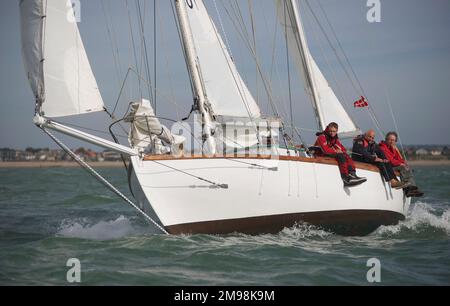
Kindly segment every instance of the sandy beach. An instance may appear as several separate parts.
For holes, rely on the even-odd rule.
[[[76,162],[64,161],[51,161],[53,162],[45,161],[19,161],[15,162],[0,162],[0,168],[50,168],[54,167],[61,168],[65,168],[80,167]],[[408,162],[412,166],[450,166],[450,160],[413,160]],[[123,163],[119,161],[115,162],[89,162],[90,165],[95,168],[110,168],[123,167]]]

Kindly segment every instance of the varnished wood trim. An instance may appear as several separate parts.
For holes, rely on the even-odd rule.
[[[170,155],[148,155],[144,157],[144,161],[158,161],[181,160],[186,160],[209,159],[261,159],[265,160],[276,159],[284,161],[294,161],[312,163],[334,165],[338,165],[337,161],[333,158],[327,157],[320,157],[312,158],[293,156],[277,156],[277,158],[273,158],[273,156],[267,155],[253,155],[235,154],[237,155],[219,156],[213,156],[197,155],[177,157]],[[356,168],[375,172],[379,172],[379,169],[375,165],[364,163],[359,162],[355,162]]]

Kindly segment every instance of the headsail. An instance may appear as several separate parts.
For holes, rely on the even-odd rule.
[[[339,134],[344,137],[349,137],[360,134],[360,130],[353,121],[340,102],[313,58],[308,47],[300,15],[297,4],[295,0],[275,0],[279,20],[286,32],[290,51],[302,76],[311,99],[316,114],[320,129],[324,129],[329,122],[337,122],[339,125]]]
[[[77,25],[74,21],[72,4],[70,0],[21,0],[20,4],[22,43],[22,50],[27,74],[34,94],[38,103],[43,105],[41,109],[46,117],[60,117],[88,113],[103,110],[104,104],[83,45]]]
[[[202,0],[182,0],[187,2],[187,14],[200,67],[206,94],[212,109],[215,115],[234,117],[242,117],[259,118],[261,114],[258,106],[241,77],[221,37],[207,11]]]

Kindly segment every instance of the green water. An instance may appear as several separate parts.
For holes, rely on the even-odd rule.
[[[69,268],[65,265],[69,258],[78,258],[81,263],[81,285],[324,285],[347,284],[367,285],[366,274],[369,269],[366,265],[369,258],[378,258],[381,263],[381,285],[450,285],[450,167],[423,167],[416,170],[417,180],[426,193],[426,197],[413,203],[408,219],[396,226],[384,227],[369,236],[357,238],[342,237],[305,225],[285,230],[276,235],[249,236],[238,234],[226,236],[197,235],[191,236],[172,236],[158,235],[132,210],[80,169],[0,169],[0,285],[12,284],[23,285],[67,285],[66,274]],[[102,169],[102,173],[128,195],[126,176],[123,169]]]

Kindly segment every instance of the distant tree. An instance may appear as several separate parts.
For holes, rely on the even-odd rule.
[[[444,146],[443,150],[442,148],[442,155],[450,155],[450,150],[447,146]]]
[[[86,149],[83,147],[81,147],[75,150],[76,155],[77,154],[84,154],[86,153]]]

